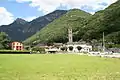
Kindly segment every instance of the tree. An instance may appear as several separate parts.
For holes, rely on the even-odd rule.
[[[0,49],[9,49],[11,47],[9,45],[10,41],[7,34],[3,32],[0,32]]]
[[[82,48],[81,46],[77,46],[77,48],[79,51],[79,53]]]
[[[34,52],[38,53],[36,52],[44,54],[45,52],[45,48],[39,47],[34,47],[33,46],[32,51],[36,51]]]
[[[98,47],[97,47],[99,44],[98,40],[94,39],[92,40],[90,41],[92,42],[90,42],[93,48],[93,51],[97,51],[96,50],[98,51]]]
[[[69,50],[72,51],[73,50],[73,46],[69,46]]]

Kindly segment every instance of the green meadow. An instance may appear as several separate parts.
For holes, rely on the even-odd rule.
[[[103,58],[97,57],[85,56],[70,54],[40,54],[42,55],[36,54],[9,54],[1,54],[0,57],[0,80],[120,80],[120,59],[110,58]]]

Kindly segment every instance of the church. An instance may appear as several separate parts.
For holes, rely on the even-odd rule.
[[[83,42],[73,42],[73,39],[72,28],[69,28],[68,31],[69,42],[65,45],[67,47],[67,51],[70,52],[87,52],[87,53],[91,51],[92,51],[92,46],[87,43]]]
[[[49,46],[47,50],[46,48],[45,50],[47,53],[52,52],[50,53],[55,52],[53,53],[57,52],[66,51],[70,53],[90,53],[88,52],[92,51],[92,46],[87,43],[83,42],[73,42],[73,39],[72,28],[69,28],[68,31],[68,35],[69,41],[65,44],[62,43],[58,45],[58,43],[53,45],[54,46]],[[65,48],[66,49],[62,50],[63,46]],[[54,47],[57,46],[59,47]]]

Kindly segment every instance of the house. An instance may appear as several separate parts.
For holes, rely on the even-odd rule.
[[[12,50],[23,50],[24,48],[23,43],[19,42],[12,42],[11,45]]]
[[[109,48],[108,51],[110,51],[114,53],[120,53],[120,48]]]
[[[47,49],[44,50],[48,53],[55,53],[60,51],[60,47],[64,44],[62,43],[53,43],[50,47],[49,45]]]

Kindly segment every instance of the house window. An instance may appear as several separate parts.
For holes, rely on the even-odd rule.
[[[21,51],[21,46],[19,48]]]
[[[16,46],[16,50],[18,50],[18,46]]]
[[[12,44],[15,45],[15,43]]]

